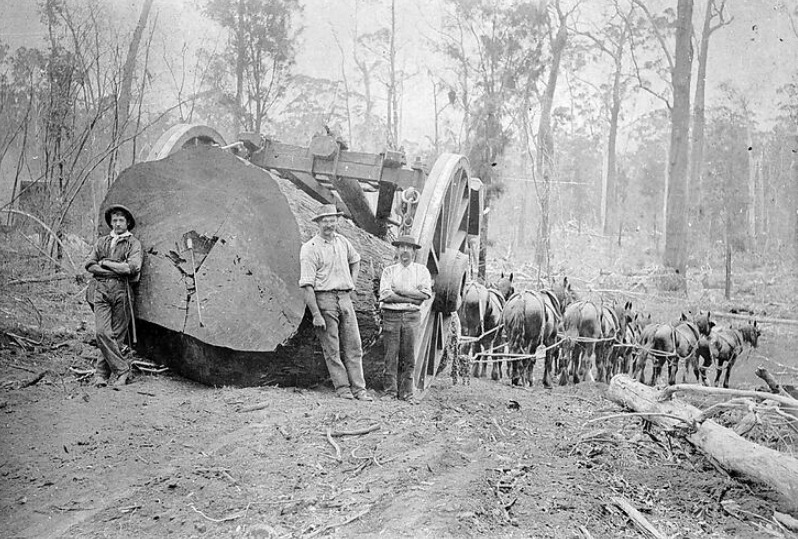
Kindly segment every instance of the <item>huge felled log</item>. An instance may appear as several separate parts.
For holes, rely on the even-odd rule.
[[[701,451],[710,456],[727,471],[757,480],[769,486],[780,495],[784,505],[791,512],[798,512],[798,460],[780,452],[749,441],[711,420],[696,423],[702,414],[701,410],[677,399],[658,401],[660,394],[657,390],[637,382],[625,375],[616,375],[611,381],[608,392],[609,398],[620,405],[640,413],[652,413],[646,418],[663,428],[688,427],[686,439]]]
[[[137,164],[124,171],[112,186],[102,207],[119,202],[131,208],[138,222],[133,232],[141,240],[145,255],[140,285],[136,289],[136,315],[139,333],[139,351],[162,362],[187,377],[209,385],[257,385],[267,383],[310,385],[326,379],[327,370],[298,286],[300,246],[318,230],[311,220],[319,204],[288,181],[215,147],[195,147],[160,160]],[[342,219],[340,231],[363,257],[354,300],[364,346],[364,367],[369,385],[375,383],[382,371],[382,351],[374,279],[379,280],[383,266],[393,258],[393,247]],[[101,232],[107,232],[101,215]]]

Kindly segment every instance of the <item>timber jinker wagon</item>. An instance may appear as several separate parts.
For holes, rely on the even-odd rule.
[[[311,218],[319,204],[334,203],[345,215],[338,229],[362,255],[361,269],[354,300],[363,344],[363,365],[368,387],[379,387],[384,362],[377,294],[383,267],[395,261],[391,238],[409,231],[421,244],[416,261],[427,266],[434,280],[434,297],[422,305],[422,329],[417,344],[415,381],[420,390],[429,386],[440,364],[449,317],[457,310],[463,286],[475,263],[484,198],[480,180],[471,177],[466,157],[443,153],[428,173],[419,161],[407,168],[403,152],[390,151],[374,154],[349,151],[345,143],[331,135],[314,136],[308,148],[277,143],[257,135],[242,135],[240,140],[228,146],[218,132],[206,126],[180,124],[169,129],[154,146],[149,159],[123,171],[108,192],[102,210],[117,202],[128,206],[137,218],[136,236],[141,240],[145,255],[141,279],[136,291],[137,350],[143,355],[158,360],[184,376],[208,385],[250,386],[271,384],[309,386],[329,377],[299,286],[299,247],[318,231]]]

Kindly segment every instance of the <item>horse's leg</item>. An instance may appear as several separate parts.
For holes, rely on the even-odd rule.
[[[602,344],[596,344],[594,349],[595,359],[594,363],[596,367],[596,379],[601,380],[603,379],[605,368],[605,359],[602,352]]]
[[[694,370],[693,369],[693,364],[691,360],[692,353],[685,358],[685,364],[682,375],[682,383],[687,383],[687,377],[688,371]]]
[[[497,381],[501,379],[501,367],[500,362],[496,360],[492,354],[485,357],[491,362],[491,378],[493,381]],[[492,350],[494,346],[495,338],[492,338],[487,342],[488,350]]]
[[[730,359],[727,365],[723,383],[723,388],[728,389],[729,385],[730,374],[733,366],[735,364],[738,354],[739,353],[734,353]]]
[[[704,357],[700,358],[704,361],[700,361],[697,371],[701,385],[708,386],[709,384],[707,377],[707,372],[712,363],[711,353],[708,358]]]
[[[716,361],[716,368],[715,377],[713,383],[713,387],[719,387],[719,383],[721,375],[723,372],[723,366],[725,362],[724,358],[718,357]]]
[[[679,359],[678,355],[670,358],[668,364],[668,385],[674,385],[676,381],[678,369]]]
[[[477,364],[477,368],[479,372],[478,377],[483,379],[486,375],[487,363],[487,359],[485,355],[482,355],[486,348],[483,343],[481,338],[477,343],[477,348],[480,355],[479,363]]]
[[[568,371],[569,367],[573,359],[573,347],[569,342],[560,349],[558,367],[559,386],[567,385]]]
[[[588,360],[585,365],[585,371],[582,377],[590,382],[595,382],[596,380],[593,374],[593,368],[597,361],[597,350],[595,344],[591,344],[587,347],[590,352],[588,356]]]
[[[633,365],[632,358],[633,360],[633,353],[632,348],[628,347],[624,349],[624,353],[622,365],[621,373],[629,375],[632,371]]]
[[[569,375],[571,379],[572,383],[577,384],[580,380],[580,373],[582,369],[582,365],[584,352],[581,343],[576,343],[574,347],[573,357],[574,359],[569,368]]]
[[[659,356],[654,356],[651,376],[649,385],[654,386],[656,381],[660,376],[663,365],[663,359]]]
[[[610,356],[609,351],[604,343],[601,343],[601,371],[597,370],[596,375],[597,373],[596,379],[600,382],[605,382],[609,381],[610,365]]]
[[[554,368],[554,364],[555,358],[554,349],[547,349],[544,361],[544,365],[543,384],[544,388],[549,389],[551,388],[551,381],[550,377],[552,376]]]
[[[636,357],[635,357],[632,374],[633,379],[637,380],[639,382],[643,382],[643,376],[646,358],[645,351],[641,349],[638,352]]]
[[[472,361],[472,373],[471,373],[473,377],[479,377],[479,364],[482,358],[480,357]],[[473,359],[474,355],[474,351],[479,352],[478,344],[475,340],[469,343],[469,354]]]

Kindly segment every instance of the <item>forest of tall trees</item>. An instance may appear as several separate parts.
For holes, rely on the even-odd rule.
[[[488,206],[510,211],[488,212],[486,245],[501,241],[548,273],[560,230],[571,229],[621,241],[627,234],[647,234],[661,265],[684,272],[723,248],[758,255],[798,258],[798,67],[783,65],[792,82],[780,82],[773,105],[764,110],[734,72],[720,78],[712,67],[717,44],[736,27],[739,6],[722,0],[517,0],[439,0],[423,8],[390,0],[351,0],[341,5],[346,18],[308,29],[305,24],[314,5],[296,0],[200,0],[191,4],[208,38],[181,44],[157,0],[140,0],[125,17],[100,0],[40,0],[36,7],[42,33],[35,44],[13,48],[0,37],[0,197],[3,224],[21,226],[38,219],[59,237],[69,232],[90,237],[100,201],[120,170],[145,157],[156,138],[175,122],[206,123],[231,136],[240,131],[258,131],[285,142],[304,144],[326,125],[366,152],[393,146],[432,161],[437,153],[448,151],[468,155],[475,174],[488,185]],[[322,52],[336,76],[318,76],[300,60],[321,32],[335,45]],[[795,50],[798,23],[780,38]],[[57,257],[52,239],[43,239],[40,248]],[[783,8],[783,20],[798,21],[796,10]],[[421,115],[425,129],[409,127]]]

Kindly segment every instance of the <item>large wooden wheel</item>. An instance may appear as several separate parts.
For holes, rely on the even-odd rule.
[[[180,150],[196,146],[205,145],[212,145],[225,146],[224,138],[214,129],[204,125],[188,124],[176,124],[162,134],[153,146],[148,156],[147,161],[153,161],[162,159]]]
[[[474,244],[468,239],[479,235],[479,220],[481,216],[480,181],[470,177],[470,171],[467,159],[461,155],[443,154],[435,163],[426,181],[415,212],[415,218],[411,232],[422,247],[417,252],[416,261],[427,266],[433,279],[434,300],[423,304],[421,326],[417,341],[415,379],[418,389],[426,389],[434,378],[444,351],[446,333],[451,316],[455,315],[460,303],[462,291],[469,273],[470,265],[469,246]]]

